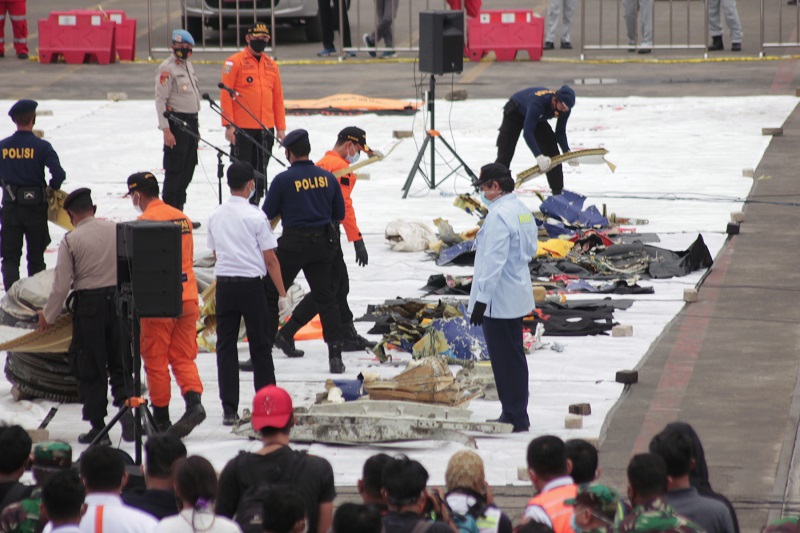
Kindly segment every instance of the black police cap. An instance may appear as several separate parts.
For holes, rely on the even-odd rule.
[[[511,172],[506,166],[500,163],[492,163],[482,166],[479,177],[473,182],[473,186],[476,187],[493,180],[507,179],[511,179]]]
[[[291,148],[293,145],[303,143],[310,143],[309,139],[309,135],[307,131],[303,129],[296,129],[287,134],[284,138],[282,143],[285,148]]]
[[[354,126],[350,126],[345,128],[339,132],[338,137],[339,139],[352,141],[360,145],[365,152],[369,154],[373,153],[373,152],[366,143],[366,134],[364,130]]]
[[[10,109],[8,113],[9,117],[14,117],[16,115],[32,112],[36,112],[35,111],[38,105],[38,102],[28,99],[23,99],[16,102]]]
[[[63,206],[64,210],[70,210],[74,203],[80,199],[88,197],[88,198],[91,203],[91,189],[87,188],[80,188],[73,191],[68,195],[64,201]]]
[[[159,184],[155,176],[149,172],[138,172],[129,176],[127,180],[128,194],[132,194],[135,192],[145,193],[158,196],[159,192]]]

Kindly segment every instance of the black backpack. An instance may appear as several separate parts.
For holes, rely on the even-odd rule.
[[[293,450],[288,464],[275,465],[267,475],[258,479],[250,466],[250,454],[241,454],[237,460],[237,478],[246,484],[247,488],[241,496],[236,510],[235,519],[244,533],[263,533],[263,505],[264,499],[268,492],[275,489],[291,487],[293,478],[300,465],[305,461],[306,451],[299,452]]]

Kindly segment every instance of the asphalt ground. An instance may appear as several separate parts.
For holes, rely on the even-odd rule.
[[[601,479],[624,490],[625,467],[632,453],[644,451],[651,436],[672,420],[692,423],[703,440],[713,487],[734,501],[743,533],[757,531],[769,520],[800,508],[794,452],[800,419],[800,395],[797,390],[800,309],[796,304],[800,284],[797,217],[800,200],[796,148],[800,135],[800,120],[796,110],[784,125],[783,136],[774,137],[757,169],[740,234],[730,238],[700,289],[698,302],[688,305],[665,330],[638,367],[639,379],[623,396],[610,417],[601,440]],[[452,88],[465,89],[470,98],[503,98],[519,88],[532,85],[555,86],[570,82],[581,96],[752,96],[750,105],[758,105],[760,95],[794,94],[800,83],[795,48],[769,48],[770,57],[760,58],[760,2],[747,0],[738,3],[745,34],[742,53],[720,52],[704,61],[702,50],[658,50],[646,57],[621,51],[592,51],[580,62],[580,13],[573,22],[573,50],[548,51],[541,62],[466,62],[462,74],[439,77],[439,96]],[[130,99],[152,99],[155,62],[166,55],[158,52],[149,62],[146,2],[104,1],[105,9],[123,9],[141,21],[137,41],[139,62],[109,65],[48,65],[18,60],[9,52],[0,62],[0,98],[105,99],[109,92],[125,92]],[[300,29],[282,28],[277,32],[279,57],[286,98],[313,98],[348,92],[377,97],[409,98],[419,81],[414,52],[401,52],[398,60],[371,60],[361,51],[356,59],[324,61],[316,59],[319,43],[305,43]],[[780,0],[765,0],[768,16],[763,25],[769,42],[797,39],[796,14]],[[37,28],[33,21],[59,9],[94,9],[97,3],[87,0],[28,2],[32,54],[36,54]],[[202,89],[215,95],[222,61],[228,53],[199,51],[193,58]],[[495,487],[499,502],[517,519],[530,493],[527,488]],[[668,4],[678,12],[686,3],[656,1],[656,46],[665,42],[664,26],[669,20]],[[154,16],[153,46],[165,46],[168,27],[165,15]],[[407,47],[417,44],[413,31],[400,20],[398,46]],[[502,8],[528,8],[544,14],[544,2],[506,1]],[[368,20],[370,6],[364,1],[353,4],[361,20]],[[355,498],[353,487],[340,487],[340,502]],[[599,28],[585,31],[586,43],[599,41]],[[235,31],[222,34],[226,46],[236,46]],[[606,38],[615,30],[612,22],[604,30]],[[677,165],[691,163],[676,153]],[[171,1],[173,20],[179,3]],[[486,142],[495,142],[492,130]],[[206,39],[219,38],[212,31]]]

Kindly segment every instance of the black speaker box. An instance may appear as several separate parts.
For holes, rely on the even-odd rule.
[[[464,43],[464,16],[463,11],[422,11],[419,15],[419,71],[436,75],[450,73],[461,73],[463,69]]]
[[[171,222],[139,221],[117,223],[117,286],[121,293],[128,287],[133,298],[132,307],[140,317],[179,317],[182,313],[182,278],[181,257],[182,251],[181,234],[181,226]]]

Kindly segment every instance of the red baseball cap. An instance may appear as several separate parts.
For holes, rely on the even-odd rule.
[[[269,385],[260,389],[254,396],[251,423],[254,430],[259,431],[264,427],[281,428],[285,427],[288,423],[293,413],[293,407],[292,400],[288,392],[281,388],[274,385]]]

